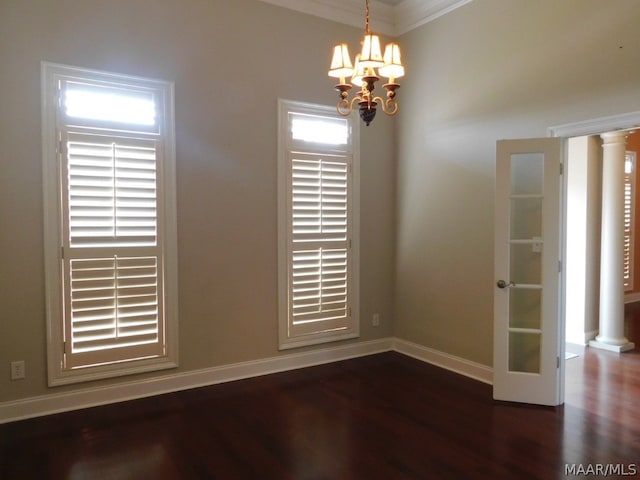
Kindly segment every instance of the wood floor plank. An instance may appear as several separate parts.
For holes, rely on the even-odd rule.
[[[566,405],[556,408],[494,403],[490,386],[393,352],[139,400],[0,425],[0,479],[136,479],[341,479],[542,479],[581,478],[576,475],[565,476],[567,465],[610,465],[627,473],[640,472],[640,354],[635,351],[621,355],[587,349],[585,353],[566,362],[567,382]]]

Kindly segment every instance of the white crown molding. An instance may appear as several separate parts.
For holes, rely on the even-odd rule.
[[[364,31],[365,19],[364,3],[360,0],[260,0],[265,2],[341,23],[352,26],[359,27]],[[372,0],[370,6],[370,26],[372,31],[381,34],[395,36],[395,24],[394,7]]]
[[[370,9],[370,26],[374,32],[391,36],[398,36],[438,18],[472,1],[473,0],[405,0],[394,7],[376,0],[371,0]],[[352,26],[364,28],[364,10],[362,0],[260,0],[265,2]]]
[[[430,22],[450,12],[471,2],[473,0],[405,0],[394,7],[395,19],[395,34],[400,35],[408,32],[420,26]]]
[[[635,111],[618,115],[598,118],[589,120],[554,126],[548,128],[548,136],[565,138],[590,135],[598,135],[607,132],[619,130],[631,130],[640,128],[640,111]]]

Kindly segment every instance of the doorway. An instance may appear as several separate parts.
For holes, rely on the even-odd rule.
[[[599,332],[600,276],[601,240],[602,174],[602,142],[599,135],[568,138],[567,144],[565,189],[566,193],[565,210],[566,233],[564,237],[565,261],[565,293],[564,297],[565,335],[567,358],[580,353]],[[640,241],[635,241],[640,235],[640,222],[635,221],[636,212],[640,212],[640,195],[635,194],[640,181],[635,163],[640,146],[640,133],[630,132],[627,138],[626,147],[624,194],[625,210],[624,232],[620,234],[624,238],[623,292],[617,292],[621,302],[629,303],[640,298],[640,280],[634,279],[640,272]]]
[[[577,328],[574,314],[567,314],[568,284],[566,272],[571,270],[565,266],[561,289],[562,306],[560,310],[564,327],[560,332],[565,357],[562,362],[561,373],[563,377],[561,384],[563,402],[567,388],[567,379],[576,378],[571,372],[577,364],[569,364],[573,369],[567,370],[565,363],[577,360],[571,360],[572,355],[584,353],[590,339],[597,334],[599,309],[599,283],[594,285],[594,278],[599,278],[600,242],[599,238],[600,220],[600,191],[589,200],[594,203],[586,204],[588,198],[586,185],[578,196],[582,198],[584,203],[577,203],[585,216],[588,208],[598,211],[597,222],[587,219],[583,220],[585,238],[589,227],[589,242],[584,238],[582,249],[576,250],[570,242],[569,227],[575,226],[569,222],[566,207],[570,200],[577,201],[570,197],[568,185],[569,173],[564,176],[564,189],[565,195],[563,209],[564,218],[563,225],[562,256],[565,263],[570,255],[580,256],[584,261],[577,265],[584,281],[584,289],[579,291],[578,299],[569,300],[580,305],[577,316],[581,320]],[[567,139],[566,157],[569,158],[568,146],[572,138],[583,137],[582,146],[586,151],[593,150],[594,144],[599,144],[599,136],[604,132],[638,129],[640,125],[640,111],[636,111],[617,115],[555,126],[548,129],[549,136]],[[584,182],[594,182],[593,173],[588,170],[582,173]],[[597,262],[587,262],[586,254],[597,251]],[[599,169],[601,160],[600,149],[597,149],[597,160],[592,159]],[[638,283],[640,283],[640,270],[636,269],[638,276]],[[601,183],[599,179],[596,188],[600,188]],[[640,134],[635,134],[637,139]],[[640,234],[635,236],[640,239]]]

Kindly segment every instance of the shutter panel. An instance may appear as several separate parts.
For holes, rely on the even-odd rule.
[[[154,140],[69,133],[66,138],[66,214],[67,240],[65,248],[65,287],[69,296],[65,318],[67,345],[65,359],[67,367],[86,366],[163,355],[163,310],[160,295],[162,291],[161,243],[158,234],[157,177],[157,150]]]
[[[298,154],[292,159],[292,221],[293,243],[299,243],[309,241],[347,241],[348,173],[348,165],[345,157],[331,157],[327,160],[321,157],[314,158],[310,155]]]
[[[299,153],[292,153],[290,159],[291,196],[290,281],[290,314],[291,328],[302,334],[346,328],[345,320],[349,317],[349,292],[348,283],[350,272],[349,223],[350,212],[349,189],[350,176],[348,155],[319,155]]]
[[[158,353],[157,346],[160,336],[159,328],[158,261],[156,257],[119,257],[115,256],[111,258],[80,259],[70,260],[70,277],[71,357],[70,364],[92,364],[110,362],[153,355]]]
[[[153,246],[157,241],[156,147],[153,141],[69,134],[67,143],[68,177],[69,246],[74,247],[111,246]]]
[[[633,241],[634,219],[635,189],[635,152],[627,152],[625,158],[624,195],[624,229],[623,264],[624,286],[625,291],[633,290]]]

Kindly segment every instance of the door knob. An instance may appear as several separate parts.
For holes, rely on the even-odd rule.
[[[502,280],[498,280],[497,283],[498,288],[505,289],[503,288],[513,287],[516,285],[514,284],[516,283],[512,282],[507,283],[506,281]]]

